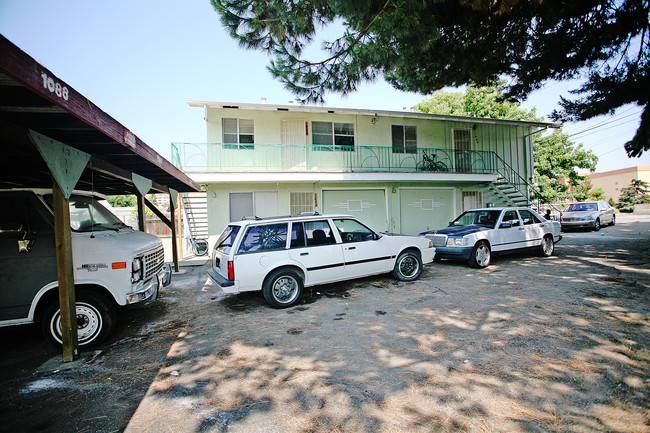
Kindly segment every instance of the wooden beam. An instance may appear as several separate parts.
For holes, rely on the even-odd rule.
[[[116,143],[117,147],[141,156],[153,166],[170,176],[179,181],[182,186],[181,190],[190,189],[200,191],[200,187],[184,173],[156,152],[115,119],[103,111],[93,103],[46,68],[41,65],[0,34],[0,71],[16,81],[34,93],[53,103],[56,108],[62,108],[112,140]]]
[[[64,362],[74,361],[78,355],[78,344],[75,291],[74,284],[70,219],[69,202],[65,197],[57,182],[53,180],[53,199],[55,230],[55,239],[57,262],[59,300],[61,316],[61,326],[63,357]]]
[[[137,205],[138,222],[138,226],[140,231],[145,232],[145,207],[144,202],[145,198],[144,196],[139,194],[140,193],[136,193]]]
[[[146,206],[148,208],[166,225],[171,229],[173,230],[173,225],[171,221],[152,203],[145,197],[144,198],[144,203]],[[173,209],[173,205],[171,202],[169,207]]]
[[[170,226],[172,231],[172,253],[174,265],[174,271],[179,273],[179,267],[178,246],[177,248],[178,243],[176,227],[175,220],[175,212],[174,201],[170,195],[170,210],[172,222]]]
[[[128,183],[133,184],[132,179],[131,172],[127,170],[118,167],[102,159],[95,156],[92,156],[88,164],[88,168]],[[152,193],[169,193],[169,188],[154,181],[152,181]],[[135,192],[135,187],[132,188]]]
[[[177,203],[179,204],[178,208],[179,207],[175,223],[176,231],[178,235],[178,239],[174,239],[177,244],[179,258],[184,256],[183,241],[183,236],[184,236],[182,224],[182,212],[180,208],[181,198],[180,200],[181,195],[179,193]]]

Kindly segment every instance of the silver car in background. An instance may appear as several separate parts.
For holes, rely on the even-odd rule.
[[[563,211],[561,218],[562,231],[568,229],[587,228],[598,232],[602,226],[615,224],[615,210],[607,203],[603,201],[585,201],[571,204]]]

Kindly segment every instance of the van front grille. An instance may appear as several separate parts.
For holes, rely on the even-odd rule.
[[[144,279],[147,280],[159,272],[162,268],[164,264],[164,249],[161,243],[157,248],[148,252],[144,254],[143,258],[144,268]]]

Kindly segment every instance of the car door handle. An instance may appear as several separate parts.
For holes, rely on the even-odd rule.
[[[307,252],[303,252],[299,254],[301,255],[299,256],[306,256],[310,254]]]
[[[353,250],[357,248],[355,247],[351,247],[347,248],[347,250]]]

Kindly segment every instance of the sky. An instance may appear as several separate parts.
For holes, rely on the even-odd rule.
[[[171,161],[171,142],[205,142],[206,136],[202,109],[188,107],[187,100],[202,100],[258,103],[264,96],[270,104],[286,104],[295,99],[266,69],[270,59],[263,53],[240,48],[223,27],[209,0],[56,0],[0,0],[0,33],[114,118],[163,156]],[[631,105],[619,108],[615,116],[603,116],[584,122],[565,124],[564,129],[575,143],[593,151],[600,158],[596,170],[600,172],[641,165],[650,165],[650,151],[638,158],[628,158],[622,146],[632,138],[639,124],[641,107]],[[358,91],[345,97],[333,94],[327,95],[325,105],[331,107],[400,111],[409,109],[428,95],[400,92],[381,80],[359,86]],[[548,115],[557,107],[560,95],[569,96],[568,92],[576,83],[549,83],[521,103],[524,108],[536,107],[539,115]]]

